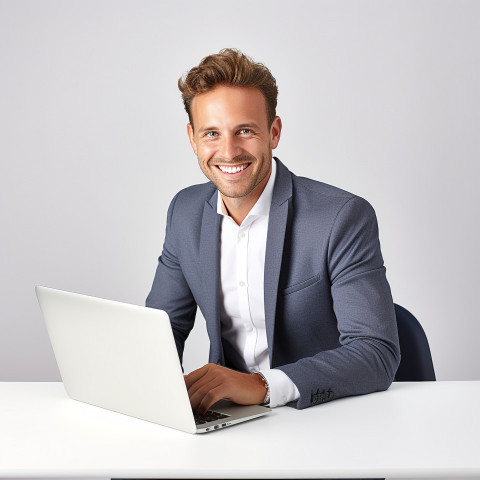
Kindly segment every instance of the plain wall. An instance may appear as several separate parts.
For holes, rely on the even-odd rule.
[[[478,301],[479,273],[479,169],[480,1],[241,1],[0,1],[0,136],[1,254],[0,381],[59,381],[59,375],[33,289],[38,284],[141,305],[149,291],[162,246],[168,202],[180,188],[205,181],[187,141],[185,115],[176,79],[206,56],[225,47],[236,47],[270,67],[279,85],[278,115],[283,119],[283,136],[275,153],[294,173],[330,183],[367,198],[376,209],[384,258],[395,301],[413,311],[428,334],[438,380],[480,380]],[[197,368],[207,360],[208,342],[201,316],[186,348],[185,370]]]

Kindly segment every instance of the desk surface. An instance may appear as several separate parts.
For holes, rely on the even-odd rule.
[[[74,401],[67,397],[61,383],[0,383],[0,477],[34,477],[203,478],[268,478],[463,477],[480,476],[480,381],[461,382],[394,383],[388,391],[342,399],[300,411],[288,407],[276,408],[270,415],[225,429],[202,435],[192,435]]]

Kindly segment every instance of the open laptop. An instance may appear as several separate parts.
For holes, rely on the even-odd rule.
[[[271,409],[259,405],[241,406],[225,400],[216,403],[211,409],[213,413],[195,420],[190,403],[168,315],[163,311],[37,286],[36,292],[66,392],[73,399],[190,433],[203,433],[225,427],[269,413]]]

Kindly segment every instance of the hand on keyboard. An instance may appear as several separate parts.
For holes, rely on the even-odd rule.
[[[184,376],[191,404],[194,411],[197,410],[201,413],[206,413],[209,408],[220,399],[224,398],[242,405],[250,405],[261,404],[265,397],[267,390],[262,377],[257,374],[250,374],[238,372],[216,364],[208,364]]]

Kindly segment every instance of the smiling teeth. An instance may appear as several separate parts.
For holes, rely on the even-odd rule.
[[[247,169],[248,164],[243,164],[245,165],[230,167],[218,165],[219,168],[222,172],[227,173],[237,173],[244,170],[246,167]]]

